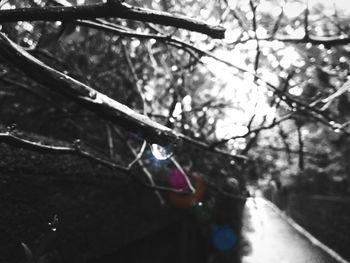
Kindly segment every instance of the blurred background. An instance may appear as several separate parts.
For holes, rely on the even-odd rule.
[[[272,237],[276,243],[288,244],[296,230],[289,229],[282,238],[272,233],[290,219],[332,250],[330,260],[328,252],[309,262],[342,262],[350,257],[347,247],[350,242],[350,161],[349,127],[350,123],[349,65],[350,55],[349,17],[350,4],[343,0],[276,1],[246,0],[175,1],[171,0],[117,1],[77,0],[1,0],[0,5],[1,50],[0,56],[0,262],[113,262],[120,259],[126,262],[213,262],[241,262],[260,262],[254,253],[266,240],[252,237],[272,221],[277,225],[263,238]],[[169,129],[178,141],[164,140],[160,143],[149,140],[142,125],[136,130],[122,117],[120,122],[111,121],[109,115],[97,112],[61,90],[58,76],[71,78],[68,85],[75,86],[73,79],[84,84],[133,110],[130,116],[137,113]],[[48,10],[55,7],[74,7],[79,17],[80,8],[108,10],[114,2],[131,11],[145,8],[183,17],[198,19],[212,26],[220,26],[226,31],[222,39],[212,38],[209,33],[171,26],[162,20],[150,22],[136,16],[126,19],[108,14],[88,19],[51,19]],[[21,68],[23,57],[9,59],[12,50],[4,36],[23,48],[21,52],[34,57],[57,71],[51,79],[40,66],[32,73],[33,60]],[[34,20],[21,17],[28,7],[32,8]],[[294,261],[287,258],[284,262],[308,262],[303,257]],[[86,95],[91,102],[96,98],[95,92]],[[10,9],[13,14],[12,20],[5,16]],[[309,242],[299,238],[295,243]],[[265,226],[254,223],[261,219]]]

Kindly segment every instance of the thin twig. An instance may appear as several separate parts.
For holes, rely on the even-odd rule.
[[[173,156],[170,159],[171,161],[176,167],[178,169],[185,180],[187,185],[189,188],[190,192],[195,193],[196,191],[191,182],[186,174],[186,173],[182,167],[176,160]]]
[[[97,156],[97,155],[82,149],[81,149],[79,145],[75,145],[71,147],[65,146],[56,146],[43,144],[25,139],[19,137],[9,132],[0,133],[0,142],[2,142],[15,147],[23,148],[29,150],[34,151],[45,154],[68,154],[77,155],[93,161],[100,164],[119,170],[125,172],[129,171],[125,167],[116,164],[102,157]]]
[[[287,114],[284,116],[278,119],[279,120],[274,119],[270,124],[265,126],[261,126],[257,128],[249,130],[244,134],[242,135],[232,136],[232,137],[220,140],[211,144],[210,147],[213,148],[218,147],[218,146],[226,143],[231,140],[240,138],[244,138],[253,133],[255,133],[259,132],[263,130],[270,129],[279,124],[291,118],[295,113],[296,112],[292,112],[292,113]]]
[[[145,96],[139,83],[139,79],[137,76],[136,71],[129,54],[126,48],[126,43],[125,43],[122,41],[123,52],[133,80],[136,88],[141,99],[143,107],[142,108],[143,114],[146,115],[147,115],[148,110]]]
[[[297,128],[297,131],[299,147],[299,153],[298,166],[300,171],[303,171],[304,169],[304,145],[303,138],[301,130],[302,125],[299,122],[298,124],[298,119],[297,121],[296,119],[295,124]]]
[[[132,164],[137,162],[141,168],[144,173],[147,177],[150,182],[150,184],[153,188],[157,186],[154,180],[153,176],[145,166],[141,158],[146,148],[147,144],[144,140],[144,142],[138,154],[135,149],[131,146],[131,144],[127,142],[127,145],[130,150],[135,157],[134,161],[129,164],[130,168],[132,167]],[[165,204],[165,200],[157,189],[155,189],[154,193],[155,193],[161,204],[163,205]]]
[[[131,169],[135,163],[139,162],[139,161],[142,157],[147,146],[147,142],[145,141],[144,141],[140,149],[138,154],[134,157],[136,158],[130,162],[127,167],[129,169]],[[132,146],[128,144],[128,146],[130,149],[134,149],[131,147]],[[136,151],[134,152],[133,153],[133,154],[137,152]]]

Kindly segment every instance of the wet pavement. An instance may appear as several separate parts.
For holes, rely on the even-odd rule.
[[[270,203],[261,198],[249,198],[246,204],[243,234],[247,242],[245,249],[245,255],[242,259],[242,263],[330,263],[341,262],[328,254],[318,246],[314,245],[311,241],[295,229],[285,219]]]

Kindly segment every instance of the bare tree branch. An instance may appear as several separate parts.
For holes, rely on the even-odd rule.
[[[307,39],[309,38],[309,5],[308,0],[306,0],[306,6],[304,12],[304,34],[305,34],[304,38]]]
[[[137,76],[136,71],[129,54],[126,48],[126,43],[123,42],[122,44],[123,50],[124,55],[132,77],[134,84],[141,99],[143,107],[142,106],[143,114],[146,115],[147,115],[148,110],[147,107],[146,99],[141,87],[139,84],[138,80],[139,80]]]
[[[261,52],[260,50],[260,46],[257,33],[257,24],[256,13],[257,5],[254,4],[253,0],[250,0],[249,3],[250,3],[250,7],[252,11],[253,15],[252,22],[254,34],[254,38],[256,41],[256,53],[254,65],[254,73],[255,71],[254,82],[258,81],[257,80],[258,71],[259,65],[259,61]]]
[[[303,151],[304,157],[307,157],[311,159],[321,159],[323,158],[319,156],[323,154],[313,152],[305,151]],[[279,152],[284,152],[287,150],[283,147],[275,147],[270,145],[265,147],[264,148],[264,149]],[[289,154],[298,155],[299,155],[299,149],[290,149],[290,150]]]
[[[294,114],[294,112],[287,114],[284,116],[278,119],[274,119],[269,125],[265,125],[265,127],[263,124],[257,128],[248,130],[245,134],[236,136],[232,136],[232,137],[220,140],[211,144],[210,147],[213,148],[217,147],[220,145],[227,143],[228,141],[233,139],[244,138],[253,133],[257,133],[263,130],[270,129],[275,126],[286,120],[290,119]]]
[[[224,38],[225,28],[218,26],[213,26],[201,21],[180,15],[174,15],[166,12],[153,10],[132,6],[120,1],[92,5],[78,6],[65,6],[61,7],[55,6],[25,8],[21,8],[5,10],[0,10],[0,23],[23,21],[73,21],[79,19],[112,18],[121,18],[153,23],[185,29],[205,34],[214,38]]]
[[[273,27],[271,35],[272,39],[275,36],[278,31],[280,27],[281,22],[284,15],[283,8],[283,6],[281,6],[281,11]]]
[[[285,132],[284,131],[281,125],[278,125],[279,131],[279,135],[282,140],[287,157],[287,160],[290,165],[291,163],[291,151],[290,146],[287,140],[288,136],[289,135]]]
[[[318,45],[323,44],[328,47],[332,46],[345,45],[350,43],[350,37],[344,35],[336,36],[318,36],[308,35],[308,37],[297,38],[284,35],[277,35],[273,36],[264,38],[258,38],[259,41],[271,41],[276,40],[281,42],[294,44],[309,43],[314,45]],[[251,37],[250,37],[243,40],[238,41],[237,43],[244,43],[250,40],[255,39]]]
[[[23,148],[29,150],[34,151],[45,154],[68,154],[77,155],[109,167],[114,168],[121,171],[126,172],[128,171],[127,168],[100,157],[96,155],[85,150],[82,150],[79,145],[75,145],[71,147],[63,146],[55,146],[42,144],[37,142],[33,142],[19,137],[10,133],[9,131],[4,133],[0,133],[0,142],[2,142],[15,147]]]
[[[336,98],[340,97],[343,94],[349,91],[350,91],[350,80],[349,80],[345,82],[337,91],[326,98],[322,100],[323,101],[321,102],[326,104],[320,109],[322,110],[326,110]]]
[[[186,173],[182,167],[176,160],[173,156],[170,159],[171,161],[180,172],[184,179],[185,179],[186,183],[189,188],[190,192],[195,193],[195,191],[196,191],[188,177]]]
[[[26,74],[46,87],[51,89],[73,100],[80,105],[95,113],[101,117],[134,133],[140,137],[145,139],[151,143],[156,143],[162,145],[172,143],[177,143],[181,138],[204,149],[216,152],[239,159],[246,159],[246,157],[232,154],[221,150],[213,150],[206,144],[177,133],[168,128],[153,121],[147,117],[136,112],[122,104],[76,80],[46,65],[32,56],[27,52],[7,38],[4,34],[0,33],[0,56],[11,64],[22,70]]]
[[[105,128],[106,126],[107,139],[109,151],[110,157],[111,158],[113,159],[114,157],[114,143],[112,134],[110,124],[108,123],[106,123]]]
[[[137,153],[130,144],[127,144],[128,148],[133,151],[132,152],[134,156],[135,154],[135,159],[129,163],[127,167],[129,168],[127,169],[131,169],[135,163],[139,162],[139,161],[142,157],[147,146],[147,142],[145,141],[143,142],[138,154]]]
[[[135,163],[139,163],[140,166],[142,170],[149,180],[152,187],[155,187],[156,185],[155,180],[154,182],[153,176],[148,170],[145,166],[141,158],[147,146],[147,142],[145,141],[144,141],[139,152],[139,153],[132,147],[130,143],[127,142],[127,145],[130,150],[135,157],[135,158],[128,166],[130,169]],[[154,191],[161,204],[164,205],[165,203],[165,201],[162,196],[158,190],[156,190]]]
[[[89,21],[78,21],[75,23],[82,25],[92,27],[101,30],[125,36],[138,38],[143,39],[155,39],[164,43],[172,45],[178,48],[181,48],[188,52],[191,50],[195,52],[201,56],[206,56],[214,59],[228,66],[239,70],[239,71],[248,73],[252,75],[256,81],[259,80],[263,83],[267,85],[268,88],[274,91],[277,95],[285,100],[287,104],[291,105],[294,103],[300,108],[304,108],[309,110],[309,112],[314,112],[318,115],[322,116],[327,119],[330,119],[323,112],[312,105],[303,102],[289,95],[287,92],[279,90],[279,89],[270,83],[266,81],[255,73],[243,68],[237,66],[223,59],[217,57],[206,51],[199,49],[192,45],[174,37],[170,36],[162,35],[146,34],[135,32],[129,32],[121,30],[117,27],[113,26],[107,26],[103,24]],[[309,41],[306,41],[304,38],[300,39],[293,39],[298,41],[296,43],[303,42],[301,43],[313,42],[313,38],[309,36]],[[268,38],[265,39],[261,38],[257,38],[256,41],[267,40],[273,40]],[[350,37],[347,42],[350,43]],[[257,56],[259,53],[257,51]],[[280,39],[274,38],[278,40]]]
[[[301,129],[302,126],[301,125],[298,121],[297,119],[295,122],[296,128],[297,126],[297,131],[299,147],[299,153],[298,166],[300,171],[303,171],[304,169],[304,144]]]
[[[63,154],[76,155],[104,166],[124,172],[132,176],[135,181],[148,188],[158,191],[172,192],[185,195],[194,193],[181,190],[169,188],[169,187],[158,186],[154,184],[148,184],[139,179],[135,174],[131,172],[132,164],[135,160],[135,162],[139,161],[142,155],[143,147],[140,152],[136,157],[134,161],[132,162],[126,167],[117,164],[98,155],[83,149],[82,148],[79,141],[73,143],[72,147],[66,146],[57,146],[49,145],[31,141],[20,137],[9,132],[2,132],[0,135],[0,143],[4,143],[11,146],[28,150],[33,151],[44,154]]]
[[[196,140],[188,136],[181,134],[180,133],[180,138],[187,142],[192,144],[200,148],[211,152],[220,154],[226,156],[231,157],[239,161],[247,160],[248,159],[246,156],[242,155],[233,154],[230,152],[220,149],[213,147],[210,145],[204,142]]]
[[[0,36],[0,56],[11,64],[18,68],[34,80],[73,100],[78,104],[93,112],[101,117],[134,133],[150,142],[162,144],[176,143],[179,139],[176,133],[168,128],[153,121],[147,117],[136,112],[124,105],[74,79],[46,65],[32,56],[1,33]]]

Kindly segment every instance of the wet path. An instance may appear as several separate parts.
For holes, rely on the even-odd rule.
[[[256,198],[247,200],[245,215],[246,216],[244,230],[244,235],[250,245],[247,246],[246,253],[242,260],[242,263],[333,263],[340,262],[319,247],[315,245],[307,238],[298,232],[275,211],[271,205],[261,198]]]

